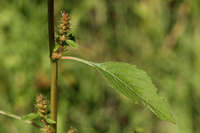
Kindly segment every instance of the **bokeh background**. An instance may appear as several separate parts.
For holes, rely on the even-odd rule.
[[[143,69],[151,76],[158,89],[160,95],[167,97],[177,121],[176,125],[160,120],[154,115],[143,105],[137,105],[118,93],[107,84],[100,74],[83,64],[70,61],[64,61],[60,62],[59,82],[58,127],[58,133],[67,133],[71,127],[76,129],[77,133],[200,133],[200,102],[200,91],[199,87],[200,75],[200,19],[199,15],[200,9],[200,0],[55,0],[55,10],[56,22],[59,18],[59,14],[61,7],[70,10],[72,19],[72,29],[77,38],[79,48],[70,50],[67,54],[74,55],[89,60],[99,62],[107,61],[111,60],[116,61],[122,61],[134,64]],[[49,57],[47,19],[47,0],[0,0],[0,110],[16,114],[21,116],[34,111],[35,98],[37,94],[41,93],[48,98],[50,85],[50,66]],[[0,116],[0,133],[39,133],[40,131],[34,127],[26,124],[22,121],[18,121],[4,116]]]

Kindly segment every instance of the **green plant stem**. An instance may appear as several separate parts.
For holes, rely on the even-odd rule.
[[[55,48],[54,35],[54,0],[48,0],[48,25],[49,39],[49,44],[50,58],[53,52],[54,46]]]
[[[82,59],[76,57],[68,56],[62,56],[61,59],[64,60],[74,60],[80,62],[81,62],[90,66],[94,66],[92,63]]]
[[[21,117],[14,114],[8,113],[4,111],[0,110],[0,115],[6,116],[17,120],[22,120],[22,118]],[[30,124],[38,128],[42,128],[40,126],[33,122],[28,120],[23,121],[28,124]]]
[[[56,61],[51,61],[51,119],[57,122],[57,88],[58,72],[58,62]],[[56,133],[56,128],[57,130],[56,126],[57,128],[56,124],[53,124],[52,127],[52,133]]]
[[[21,120],[21,117],[10,113],[5,112],[0,110],[0,114],[14,119]]]
[[[49,47],[51,63],[51,106],[50,104],[51,108],[51,119],[54,119],[52,120],[57,121],[57,107],[56,103],[57,101],[56,97],[57,93],[57,86],[58,70],[58,63],[57,61],[53,61],[51,57],[53,52],[54,46],[55,48],[54,35],[54,0],[48,0],[48,23],[49,39]],[[57,128],[56,124],[53,124],[52,127],[51,133],[56,133]]]

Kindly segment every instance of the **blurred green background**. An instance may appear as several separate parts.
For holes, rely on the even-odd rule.
[[[72,30],[77,37],[77,41],[79,45],[79,49],[71,49],[68,54],[77,56],[92,61],[101,62],[110,60],[117,61],[122,61],[134,64],[143,69],[151,76],[158,89],[160,95],[167,97],[177,121],[177,125],[171,124],[165,121],[161,121],[146,108],[145,105],[137,105],[111,88],[109,86],[101,76],[87,66],[82,64],[70,61],[64,61],[60,62],[59,82],[58,127],[58,133],[67,133],[71,127],[75,128],[78,133],[200,133],[200,102],[200,91],[199,87],[200,75],[200,56],[199,52],[200,48],[200,19],[199,15],[200,9],[200,0],[55,0],[55,10],[56,22],[59,18],[59,14],[61,7],[71,11],[72,23]],[[36,94],[42,93],[49,98],[50,77],[50,66],[49,57],[47,19],[47,0],[0,0],[0,7],[0,109],[20,116],[35,111],[34,107]],[[19,121],[0,115],[0,133],[39,133],[40,131],[31,126]]]

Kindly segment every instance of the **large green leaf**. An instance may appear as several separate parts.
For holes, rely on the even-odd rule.
[[[118,90],[123,94],[128,97],[134,100],[135,100],[135,96],[136,96],[143,101],[150,107],[151,111],[157,115],[160,119],[167,120],[171,122],[175,123],[175,121],[170,111],[169,105],[166,100],[158,95],[156,87],[153,85],[151,80],[149,76],[144,71],[139,69],[132,65],[126,63],[112,62],[106,62],[104,63],[93,63],[96,68],[103,74],[112,87],[117,89]]]
[[[137,68],[136,66],[125,63],[114,62],[96,63],[90,62],[74,57],[69,57],[67,58],[62,58],[65,59],[69,59],[78,61],[89,65],[90,66],[94,67],[100,71],[104,76],[107,81],[109,82],[113,89],[114,88],[115,88],[120,92],[129,98],[135,101],[136,96],[139,100],[140,100],[147,104],[151,111],[159,117],[160,119],[169,121],[175,123],[175,119],[174,119],[170,110],[168,102],[162,97],[157,94],[157,90],[155,86],[153,84],[150,77],[142,70]]]

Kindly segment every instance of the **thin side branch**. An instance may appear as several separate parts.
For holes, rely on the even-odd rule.
[[[22,120],[22,118],[21,117],[14,114],[8,113],[4,111],[0,110],[0,115],[6,116],[17,120]],[[38,128],[42,128],[40,126],[33,122],[28,120],[23,121],[28,124],[30,124]]]
[[[64,60],[74,60],[80,62],[81,62],[90,66],[94,66],[92,63],[92,62],[87,61],[76,57],[68,56],[62,56],[61,59]]]
[[[16,115],[5,112],[1,110],[0,109],[0,114],[14,119],[21,120],[21,117]]]

